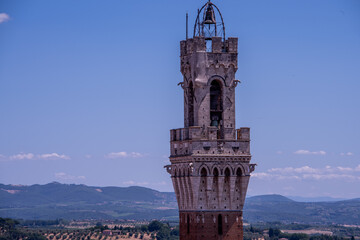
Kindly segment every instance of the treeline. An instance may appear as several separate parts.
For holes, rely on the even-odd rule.
[[[43,228],[50,227],[65,225],[69,224],[70,221],[61,219],[58,219],[54,220],[18,220],[19,224],[19,226],[28,227],[39,227]]]
[[[251,226],[250,227],[244,228],[244,240],[249,240],[261,238],[265,236],[266,236],[265,239],[274,240],[284,239],[293,240],[346,240],[344,239],[349,240],[349,238],[341,237],[335,235],[331,236],[322,234],[312,235],[310,235],[302,233],[286,233],[282,232],[279,228],[271,228],[271,227],[268,229],[258,228]],[[354,235],[353,237],[352,235],[351,240],[355,240]],[[302,229],[307,229],[305,228],[299,227]]]
[[[40,234],[36,233],[27,233],[20,230],[15,227],[19,224],[19,221],[7,218],[0,218],[0,240],[11,240],[18,239],[37,240],[45,240],[47,239]]]
[[[106,225],[102,225],[100,222],[96,224],[96,226],[89,229],[90,231],[99,232],[103,232],[106,230],[120,231],[122,236],[123,235],[127,235],[131,237],[131,236],[138,237],[141,239],[144,234],[150,235],[152,239],[163,240],[175,240],[179,239],[179,230],[178,226],[172,227],[167,223],[163,223],[159,221],[155,220],[146,225],[143,225],[131,227],[114,226],[113,228],[110,228]]]

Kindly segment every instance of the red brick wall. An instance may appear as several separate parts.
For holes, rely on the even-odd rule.
[[[241,212],[229,211],[224,212],[218,211],[220,212],[180,212],[180,240],[243,240],[243,227],[242,216]],[[219,219],[222,219],[221,224],[219,225]],[[219,226],[221,231],[219,233]],[[222,234],[221,232],[222,227]]]

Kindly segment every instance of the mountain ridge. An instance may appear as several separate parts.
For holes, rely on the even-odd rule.
[[[178,220],[178,212],[175,194],[170,192],[162,192],[148,188],[136,186],[128,187],[100,187],[53,182],[45,185],[34,184],[29,186],[9,185],[0,184],[0,217],[6,217],[28,219],[73,219],[77,220],[86,219],[118,219],[149,220],[153,219]],[[351,199],[332,202],[298,202],[284,196],[275,194],[248,197],[245,202],[244,211],[244,220],[251,222],[268,222],[278,221],[287,223],[298,222],[302,223],[333,224],[345,224],[360,225],[360,198]]]

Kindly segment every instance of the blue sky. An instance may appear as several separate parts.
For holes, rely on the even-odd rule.
[[[185,38],[185,13],[189,13],[190,29],[192,29],[196,11],[205,1],[175,1],[171,0],[107,1],[80,0],[48,1],[43,0],[25,1],[0,0],[0,182],[7,184],[42,184],[54,181],[102,186],[119,186],[140,185],[164,191],[172,191],[171,179],[162,167],[168,163],[169,147],[169,129],[183,127],[183,90],[176,84],[182,80],[179,63],[179,42]],[[360,196],[360,126],[360,95],[360,2],[356,0],[304,0],[300,1],[290,0],[215,0],[224,17],[227,36],[239,37],[239,67],[236,78],[242,81],[236,91],[237,127],[251,126],[253,162],[259,164],[249,186],[248,195],[276,193],[295,196],[326,196],[352,198]]]

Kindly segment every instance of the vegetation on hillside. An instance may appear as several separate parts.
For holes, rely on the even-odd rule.
[[[22,231],[16,228],[16,227],[19,223],[18,221],[7,218],[6,219],[2,218],[0,218],[0,240],[12,240],[17,239],[38,240],[46,240],[46,238],[40,234],[38,233],[32,232],[30,233]]]

